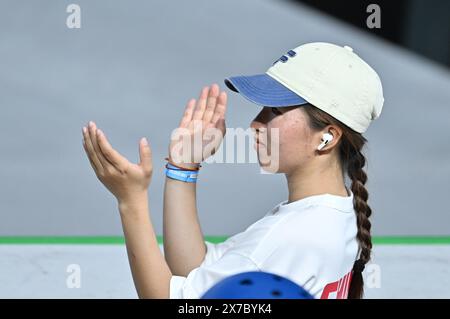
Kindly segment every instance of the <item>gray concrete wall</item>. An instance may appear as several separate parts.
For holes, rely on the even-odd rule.
[[[3,0],[0,4],[0,197],[0,235],[118,235],[122,233],[115,200],[97,180],[83,152],[80,128],[89,120],[95,120],[104,130],[116,148],[130,159],[137,160],[139,137],[148,136],[153,149],[155,170],[150,191],[152,217],[157,231],[161,233],[162,213],[163,165],[171,130],[177,125],[186,100],[196,96],[203,85],[222,81],[227,75],[263,73],[284,52],[300,44],[315,41],[325,41],[351,46],[378,71],[383,81],[386,101],[382,115],[367,131],[370,204],[373,210],[374,235],[450,235],[450,210],[447,204],[450,193],[450,132],[450,76],[448,71],[424,59],[307,8],[282,1],[238,0],[216,1],[76,1],[81,7],[82,28],[78,30],[68,29],[65,24],[68,1],[45,0],[37,1]],[[204,166],[198,187],[200,216],[204,233],[210,235],[226,235],[240,231],[286,197],[284,176],[261,175],[256,164],[217,164]],[[230,95],[227,126],[246,128],[259,109],[238,96]]]

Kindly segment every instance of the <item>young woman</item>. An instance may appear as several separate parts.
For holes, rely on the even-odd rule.
[[[92,166],[102,183],[116,196],[122,221],[130,264],[138,295],[143,298],[199,298],[210,287],[227,276],[246,271],[266,271],[291,279],[309,291],[317,298],[361,298],[363,293],[362,271],[369,260],[372,247],[369,218],[371,214],[366,187],[365,158],[361,151],[367,141],[362,134],[373,120],[379,117],[384,102],[381,84],[377,73],[349,48],[326,43],[309,43],[289,51],[274,63],[266,73],[261,75],[232,77],[226,80],[227,86],[263,108],[252,122],[260,164],[271,162],[270,170],[286,175],[289,196],[243,232],[231,237],[219,245],[204,241],[197,215],[196,196],[196,182],[201,163],[217,149],[225,132],[225,116],[227,97],[216,84],[203,89],[198,100],[189,100],[180,124],[177,136],[191,141],[197,133],[202,137],[201,153],[192,155],[186,146],[178,143],[179,139],[172,139],[169,149],[164,199],[164,257],[160,252],[149,216],[147,191],[152,172],[151,151],[145,138],[140,141],[140,164],[132,164],[111,147],[104,134],[91,122],[83,128],[84,146]],[[214,129],[220,133],[218,138],[212,138],[207,129]],[[345,184],[346,174],[351,182],[350,189]]]

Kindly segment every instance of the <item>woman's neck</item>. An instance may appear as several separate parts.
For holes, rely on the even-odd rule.
[[[296,201],[310,196],[324,194],[326,193],[339,196],[347,197],[349,194],[346,189],[341,169],[337,166],[329,166],[326,168],[313,167],[298,169],[286,175],[289,193],[288,202]]]

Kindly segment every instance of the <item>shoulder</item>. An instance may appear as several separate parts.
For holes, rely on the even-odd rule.
[[[345,248],[349,240],[356,237],[356,217],[354,213],[340,211],[331,207],[319,205],[314,205],[306,207],[301,211],[293,211],[285,214],[280,222],[274,224],[270,230],[259,244],[255,254],[257,258],[267,258],[276,251],[287,254],[311,255],[320,256],[323,258],[337,257]]]
[[[356,217],[354,212],[343,212],[329,206],[317,205],[312,205],[300,211],[293,211],[286,214],[281,222],[273,226],[274,235],[280,235],[287,240],[294,239],[315,239],[319,240],[323,238],[341,237],[343,232],[346,228],[347,224],[353,225],[353,222],[356,222]]]

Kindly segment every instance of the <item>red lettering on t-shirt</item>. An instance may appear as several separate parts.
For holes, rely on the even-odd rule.
[[[347,299],[350,285],[352,277],[352,271],[351,271],[343,277],[337,281],[332,283],[327,284],[323,290],[321,297],[321,299]]]

